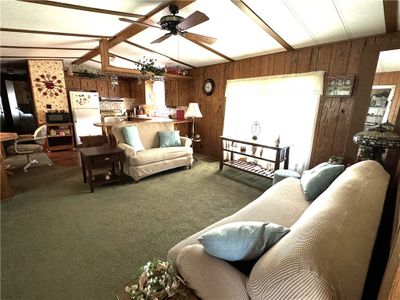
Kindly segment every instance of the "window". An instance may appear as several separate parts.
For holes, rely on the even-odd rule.
[[[154,107],[155,110],[165,108],[165,86],[164,81],[154,81],[146,80],[145,82],[146,104]]]
[[[273,145],[278,136],[280,137],[281,145],[291,145],[289,168],[300,172],[308,167],[311,153],[316,117],[318,109],[320,96],[323,91],[323,72],[314,72],[303,74],[263,77],[234,80],[228,80],[226,91],[226,104],[224,126],[224,135],[247,139],[251,139],[251,126],[257,120],[261,126],[261,131],[258,139],[267,144]]]

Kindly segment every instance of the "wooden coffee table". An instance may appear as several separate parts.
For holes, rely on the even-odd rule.
[[[116,182],[124,183],[123,158],[123,152],[121,149],[108,145],[103,145],[103,146],[84,148],[79,149],[81,157],[83,177],[83,183],[89,182],[90,190],[93,194],[94,190],[94,186],[97,186],[111,183]],[[107,166],[112,166],[112,172],[108,179],[106,179],[106,174],[93,175],[93,170],[97,168],[103,168]],[[117,165],[118,172],[116,172],[116,167]]]

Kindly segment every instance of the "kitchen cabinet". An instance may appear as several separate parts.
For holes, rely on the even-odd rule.
[[[81,89],[85,91],[97,91],[97,87],[96,80],[94,79],[87,79],[85,78],[80,80],[81,84]]]
[[[109,96],[107,80],[103,79],[98,79],[97,81],[96,79],[97,92],[98,92],[100,97],[107,97]]]
[[[145,97],[145,86],[144,81],[142,84],[138,84],[138,80],[136,79],[131,79],[129,83],[130,83],[130,91],[131,97],[136,99],[136,105],[142,105],[146,104]]]
[[[129,83],[128,81],[119,81],[120,91],[120,97],[125,98],[131,98],[130,88]]]
[[[165,102],[167,107],[176,107],[179,105],[178,98],[178,81],[176,80],[166,80],[165,83]]]
[[[65,77],[65,82],[67,91],[68,90],[79,90],[81,89],[81,85],[80,80],[78,77]]]

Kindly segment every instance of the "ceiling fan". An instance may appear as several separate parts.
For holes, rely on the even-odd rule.
[[[119,20],[144,26],[157,28],[163,30],[169,31],[170,32],[153,41],[152,44],[161,42],[165,40],[173,35],[179,35],[191,41],[196,42],[200,42],[208,44],[213,44],[216,40],[215,38],[198,34],[187,32],[186,30],[202,23],[210,19],[204,13],[197,11],[193,13],[186,18],[177,15],[179,12],[179,7],[176,5],[170,5],[169,8],[171,15],[167,15],[162,17],[158,23],[155,22],[149,19],[142,21],[137,21],[125,18],[119,18]]]

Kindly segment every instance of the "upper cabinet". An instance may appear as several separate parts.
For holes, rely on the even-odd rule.
[[[120,97],[126,98],[130,98],[131,96],[129,82],[127,81],[119,81],[120,91]]]
[[[191,97],[193,91],[192,84],[192,80],[165,80],[165,102],[167,107],[187,106]]]
[[[84,78],[86,79],[81,79],[81,89],[87,91],[97,91],[97,88],[96,79],[88,79]]]
[[[67,90],[95,91],[97,91],[100,97],[121,98],[136,98],[139,104],[145,104],[144,97],[145,94],[144,89],[144,84],[140,85],[139,86],[136,78],[124,78],[118,82],[118,85],[113,86],[110,80],[102,78],[83,78],[76,76],[66,76],[65,78]]]
[[[108,97],[109,93],[108,91],[108,87],[107,80],[103,79],[98,79],[96,80],[97,92],[98,92],[100,97]]]
[[[80,78],[78,77],[67,77],[66,75],[65,79],[66,89],[69,90],[80,90],[81,88]]]

